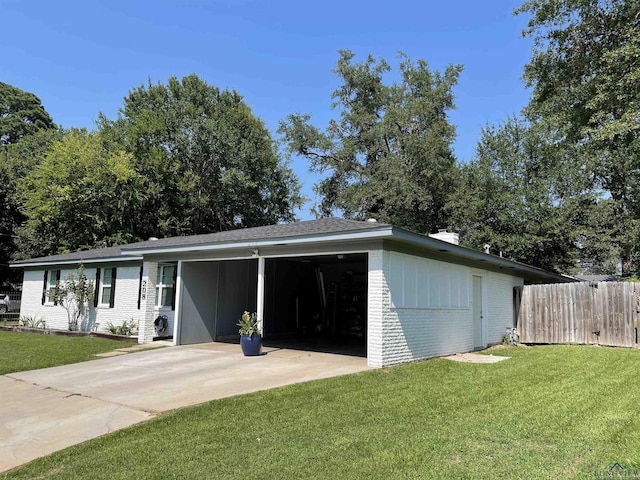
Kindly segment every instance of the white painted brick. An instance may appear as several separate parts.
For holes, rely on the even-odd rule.
[[[473,332],[473,316],[471,304],[466,308],[392,308],[388,285],[384,278],[369,288],[382,288],[379,292],[370,291],[370,300],[380,298],[383,305],[382,336],[383,340],[382,361],[376,358],[375,362],[369,361],[371,366],[385,366],[451,354],[467,352],[474,349]],[[472,275],[481,275],[483,279],[483,290],[485,306],[486,342],[492,344],[500,342],[507,326],[512,325],[513,319],[512,295],[514,286],[523,284],[522,279],[510,276],[466,267],[470,285]],[[385,251],[383,266],[385,277],[389,277],[391,270],[389,251]]]
[[[383,293],[386,289],[385,284],[383,261],[383,250],[375,250],[369,252],[368,259],[368,289],[367,312],[368,325],[367,330],[367,355],[368,365],[372,367],[379,367],[383,366],[383,338],[382,331],[384,311]]]
[[[139,276],[139,265],[131,264],[125,266],[118,264],[100,266],[101,269],[106,268],[117,267],[117,273],[114,303],[114,308],[100,306],[96,308],[90,302],[89,315],[89,330],[93,325],[97,325],[97,331],[106,332],[108,322],[118,326],[124,321],[133,320],[137,322],[142,318],[142,312],[137,307]],[[68,319],[66,310],[61,306],[45,305],[41,304],[44,270],[26,270],[24,274],[23,291],[20,314],[24,315],[43,318],[46,322],[47,328],[67,330],[68,326]],[[64,280],[70,273],[77,273],[75,268],[61,269],[60,279]],[[86,268],[85,273],[89,279],[95,282],[96,268]]]
[[[148,343],[152,342],[155,335],[154,326],[154,321],[157,316],[155,304],[156,291],[155,287],[157,279],[157,275],[158,263],[145,261],[143,267],[143,286],[144,298],[141,298],[141,308],[144,313],[141,319],[138,338],[138,343]]]
[[[487,272],[486,276],[487,294],[487,342],[490,344],[500,343],[506,331],[506,327],[514,327],[513,312],[513,287],[520,286],[524,283],[522,279],[506,275],[491,272]]]

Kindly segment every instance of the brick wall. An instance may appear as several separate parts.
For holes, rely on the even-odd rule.
[[[369,302],[381,301],[382,305],[382,359],[369,359],[371,366],[386,366],[433,357],[466,352],[473,350],[473,315],[470,303],[467,308],[392,308],[388,284],[384,278],[372,284],[372,273],[370,269]],[[513,286],[522,284],[522,280],[511,276],[466,267],[470,289],[473,275],[481,275],[483,280],[484,313],[485,321],[485,341],[489,344],[500,343],[506,327],[511,324],[513,316],[512,304]],[[389,251],[383,251],[383,269],[386,278],[390,277],[392,257]],[[376,326],[378,319],[369,317],[369,335],[372,335],[371,328]]]
[[[367,355],[368,365],[372,367],[381,367],[384,365],[383,360],[383,321],[385,309],[385,305],[388,305],[389,299],[388,290],[384,273],[383,258],[383,249],[370,251],[368,254],[368,280],[367,317]]]
[[[523,279],[491,272],[486,272],[485,283],[487,291],[486,299],[487,321],[487,343],[492,344],[501,343],[502,339],[506,332],[506,328],[515,326],[513,316],[513,287],[524,285]]]
[[[99,331],[107,331],[107,324],[121,325],[123,321],[128,321],[132,319],[137,322],[142,318],[143,312],[137,308],[140,265],[132,265],[113,264],[101,266],[100,269],[117,267],[117,275],[114,302],[114,308],[103,306],[94,307],[92,301],[90,305],[88,325],[83,326],[85,330],[95,329]],[[41,305],[44,270],[25,270],[24,275],[23,291],[20,314],[44,318],[47,328],[67,330],[68,326],[67,312],[63,306]],[[60,279],[64,280],[68,274],[77,272],[75,268],[61,268]],[[85,275],[95,283],[96,268],[85,268]]]

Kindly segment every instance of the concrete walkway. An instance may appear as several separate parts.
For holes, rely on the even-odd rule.
[[[67,447],[143,421],[163,412],[216,399],[317,379],[359,372],[368,369],[365,358],[287,349],[265,349],[265,354],[259,357],[243,357],[239,345],[212,343],[150,350],[75,364],[0,376],[0,473],[34,459]]]

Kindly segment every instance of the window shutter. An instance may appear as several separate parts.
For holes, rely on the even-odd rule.
[[[101,273],[101,269],[97,267],[96,272],[94,294],[94,307],[97,307],[99,302],[100,287]]]
[[[177,285],[176,286],[177,280],[177,265],[176,265],[173,272],[173,288],[172,295],[171,310],[175,310],[176,291]]]
[[[61,271],[60,270],[56,270],[56,280],[55,293],[57,294],[59,286],[60,279],[60,275]],[[54,305],[57,305],[58,303],[54,296]]]
[[[116,285],[116,278],[117,268],[115,267],[113,268],[112,269],[112,274],[111,287],[109,303],[109,308],[113,308],[114,306],[115,293]]]
[[[48,282],[48,270],[44,270],[44,280],[43,287],[41,304],[44,305],[46,301],[47,290]]]
[[[143,266],[140,266],[139,277],[139,286],[138,293],[137,308],[140,309],[141,307],[141,293],[143,274]]]

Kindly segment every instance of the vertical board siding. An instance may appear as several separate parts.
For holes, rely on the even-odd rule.
[[[561,343],[598,344],[612,346],[632,347],[637,346],[636,331],[640,308],[640,284],[629,282],[602,282],[596,283],[581,282],[575,283],[525,286],[513,296],[520,299],[517,327],[521,343],[543,343],[554,344]]]

